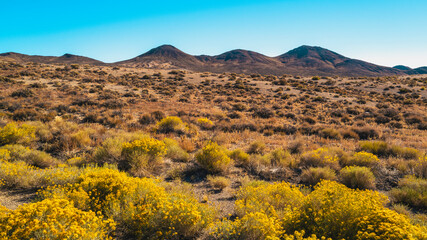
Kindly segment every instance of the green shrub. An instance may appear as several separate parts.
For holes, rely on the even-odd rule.
[[[251,143],[247,152],[251,154],[263,154],[266,148],[266,146],[264,142],[260,141],[255,141]]]
[[[392,146],[390,149],[390,154],[396,157],[401,157],[405,159],[418,159],[421,155],[421,154],[418,150],[413,148],[396,146]]]
[[[214,176],[208,175],[207,178],[207,180],[210,186],[215,189],[219,190],[223,190],[224,189],[230,185],[230,181],[228,178],[221,176]]]
[[[341,131],[341,134],[344,139],[354,139],[359,140],[359,135],[355,132],[349,129],[346,129]]]
[[[237,164],[244,166],[248,164],[250,155],[243,151],[244,150],[238,149],[232,150],[234,151],[229,152],[229,157],[234,160]]]
[[[351,167],[346,167],[341,170],[339,174],[339,181],[348,187],[355,189],[375,189],[375,177],[371,171],[370,172],[369,168],[356,166],[349,166]]]
[[[72,134],[71,134],[70,138],[71,148],[74,149],[86,147],[92,145],[92,140],[90,136],[93,132],[93,129],[88,128],[84,128]]]
[[[4,160],[13,161],[22,161],[29,165],[31,165],[40,168],[45,168],[52,167],[57,165],[61,162],[45,152],[30,149],[30,148],[14,144],[16,145],[6,145],[0,148],[9,151],[9,157]]]
[[[220,146],[216,143],[212,142],[210,142],[207,144],[196,155],[196,159],[199,164],[204,168],[210,172],[213,173],[221,173],[226,172],[232,163],[232,161],[227,155],[227,153],[225,149]]]
[[[343,150],[336,148],[318,148],[318,149],[304,153],[301,157],[300,164],[303,167],[329,167],[335,170],[340,170],[340,163],[348,160],[348,156]]]
[[[122,151],[121,155],[123,159],[119,164],[120,169],[127,170],[135,176],[149,176],[151,172],[155,171],[161,167],[163,163],[162,157],[167,153],[165,142],[157,140],[153,138],[142,138],[144,139],[134,141],[129,143],[124,143],[122,146]]]
[[[427,179],[417,178],[414,176],[407,176],[400,180],[397,188],[395,188],[390,191],[390,195],[393,202],[406,204],[411,207],[421,209],[427,209]]]
[[[373,128],[369,127],[364,127],[360,128],[353,128],[352,131],[353,131],[358,135],[359,139],[366,140],[373,139],[377,139],[379,136],[379,134],[377,130]]]
[[[108,138],[103,141],[101,146],[96,148],[92,156],[92,160],[96,163],[103,165],[104,163],[115,164],[116,164],[121,160],[122,148],[123,144],[127,141],[122,137],[110,137],[112,138]]]
[[[361,150],[364,151],[372,153],[378,156],[388,156],[389,152],[389,147],[387,143],[382,141],[360,141],[359,144]]]
[[[282,148],[279,148],[272,151],[266,155],[264,157],[270,166],[277,167],[288,167],[292,165],[293,161],[293,159],[291,155],[288,151],[283,150]]]
[[[261,155],[257,154],[253,154],[249,156],[248,162],[244,165],[242,166],[244,167],[252,172],[257,173],[259,173],[264,169],[271,166],[269,161],[270,160],[265,157]]]
[[[391,146],[386,143],[387,142],[379,141],[363,141],[359,143],[359,145],[361,150],[372,153],[378,156],[382,156],[385,157],[389,156],[400,157],[407,159],[417,159],[421,154],[419,151],[413,148],[404,147],[396,146]]]
[[[178,142],[174,140],[169,138],[166,138],[162,140],[165,143],[166,147],[166,154],[165,156],[175,161],[183,162],[187,162],[190,161],[190,154],[188,153],[180,147]]]
[[[157,132],[162,133],[169,133],[174,132],[180,134],[186,133],[188,129],[181,119],[178,117],[174,116],[170,116],[165,118],[164,118],[157,123]]]
[[[342,138],[342,137],[339,131],[335,129],[331,128],[325,128],[320,131],[320,136],[321,136],[328,139],[334,139],[338,140]]]
[[[92,161],[102,166],[104,163],[111,164],[115,164],[119,163],[122,159],[122,152],[123,144],[127,142],[132,142],[136,140],[144,139],[150,137],[144,133],[140,132],[131,132],[133,133],[125,132],[120,131],[105,139],[100,146],[96,148],[92,155]]]
[[[421,178],[427,178],[427,154],[421,156],[418,160],[415,165],[415,170],[414,168],[415,175]]]
[[[311,167],[311,168],[303,170],[301,176],[301,178],[303,182],[312,186],[316,185],[318,183],[322,180],[336,180],[337,178],[334,170],[333,170],[328,167]]]

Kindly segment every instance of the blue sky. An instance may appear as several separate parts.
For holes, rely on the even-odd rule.
[[[214,55],[237,48],[252,50],[271,56],[276,56],[301,45],[311,45],[324,47],[349,57],[355,58],[387,66],[402,64],[414,67],[427,66],[427,0],[301,0],[227,1],[223,0],[189,1],[91,1],[87,0],[61,1],[35,1],[21,0],[1,2],[2,13],[0,15],[0,52],[7,52],[11,51],[29,54],[52,55],[56,56],[69,53],[87,56],[108,62],[123,60],[134,57],[162,44],[171,44],[190,54],[205,54]]]

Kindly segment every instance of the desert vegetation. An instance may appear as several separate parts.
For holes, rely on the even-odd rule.
[[[427,239],[427,114],[427,76],[378,77],[313,77],[197,72],[175,69],[154,69],[82,65],[53,65],[33,63],[20,64],[0,61],[0,237],[7,239],[300,239]]]

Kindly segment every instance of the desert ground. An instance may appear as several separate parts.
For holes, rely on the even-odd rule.
[[[17,63],[3,60],[0,64],[0,201],[4,209],[1,214],[12,214],[25,206],[50,201],[64,201],[85,214],[94,214],[100,219],[96,233],[102,238],[127,239],[314,239],[323,237],[335,239],[370,239],[367,235],[385,239],[426,239],[427,215],[427,75],[407,75],[376,77],[304,76],[197,72],[183,69],[160,69],[72,64]],[[149,214],[163,208],[147,204],[152,197],[172,210],[161,215]],[[352,220],[341,214],[324,213],[328,208],[337,210],[345,205]],[[337,222],[344,222],[359,232],[333,229]],[[398,230],[377,230],[383,222]],[[359,222],[363,218],[367,223],[366,227],[351,221]],[[166,217],[175,213],[181,220]],[[110,189],[102,183],[107,183],[118,188]],[[136,207],[128,210],[127,205]]]

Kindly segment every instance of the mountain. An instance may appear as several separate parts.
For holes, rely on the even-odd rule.
[[[349,58],[324,48],[308,46],[304,45],[277,57],[284,65],[288,70],[288,72],[293,74],[324,75],[362,76],[377,76],[402,74],[401,70],[380,66],[359,60]]]
[[[350,58],[324,48],[304,45],[289,51],[276,57],[271,57],[252,51],[237,49],[213,56],[204,55],[194,56],[186,53],[171,45],[162,45],[136,57],[128,60],[107,64],[97,60],[86,57],[69,54],[65,54],[59,57],[49,56],[27,55],[12,52],[0,54],[0,60],[6,60],[20,62],[33,62],[51,64],[69,64],[73,63],[82,64],[105,65],[152,68],[159,68],[168,69],[179,68],[197,71],[206,71],[220,73],[224,72],[268,74],[283,75],[283,74],[302,75],[315,75],[330,76],[334,75],[345,76],[380,76],[410,74],[427,74],[427,67],[422,67],[414,69],[401,65],[392,68],[373,64],[368,62]]]
[[[159,68],[172,67],[170,66],[189,69],[193,69],[202,65],[204,65],[196,57],[183,52],[171,45],[164,45],[154,48],[143,54],[131,59],[114,63],[120,65],[125,65],[135,67],[161,67]]]
[[[100,61],[87,57],[70,54],[65,54],[59,57],[53,56],[27,55],[18,53],[10,52],[0,54],[0,60],[4,60],[13,61],[20,63],[28,62],[32,62],[48,64],[84,64],[99,65],[103,65],[104,63]]]
[[[303,46],[299,47],[277,57],[269,57],[256,52],[240,49],[229,51],[219,55],[213,56],[204,55],[196,56],[189,55],[170,45],[162,45],[132,59],[115,63],[115,64],[128,66],[139,67],[183,68],[195,71],[224,72],[271,74],[281,75],[284,74],[307,75],[331,75],[354,76],[374,76],[395,75],[404,74],[402,70],[380,66],[359,60],[352,59],[341,55],[332,51],[319,47]]]

